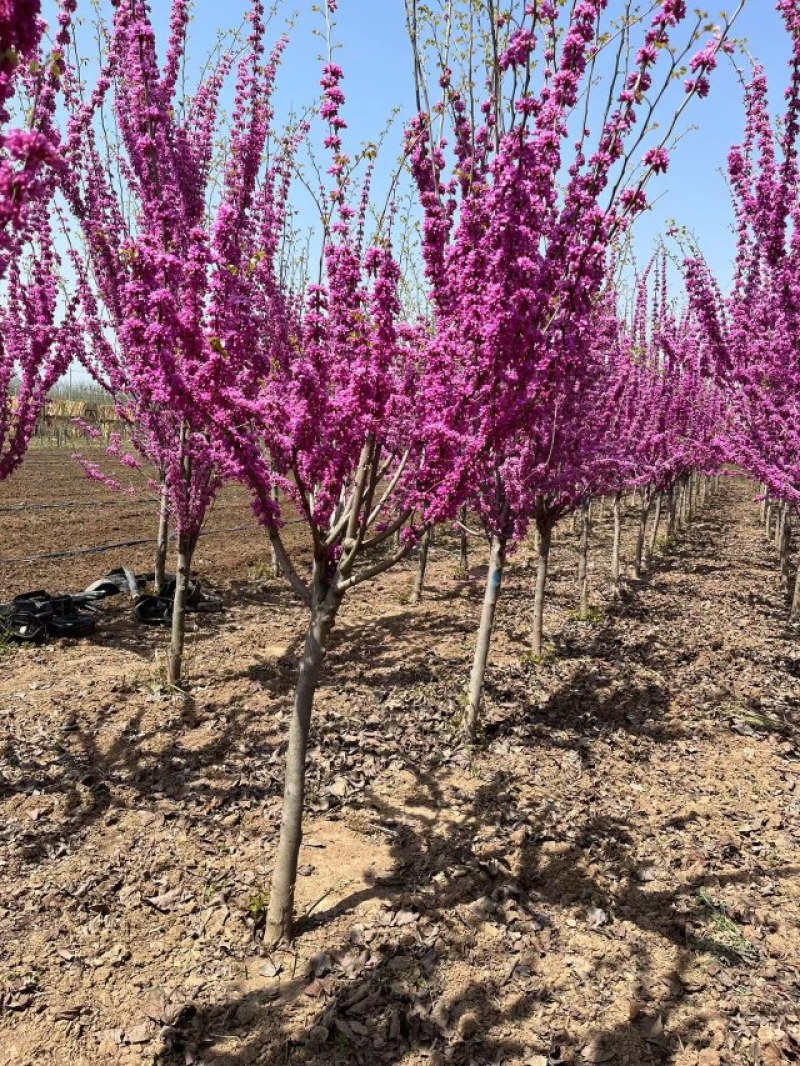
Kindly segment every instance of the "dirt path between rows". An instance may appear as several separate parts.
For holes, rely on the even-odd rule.
[[[551,640],[543,663],[525,654],[532,615],[530,548],[515,553],[503,595],[488,688],[485,742],[475,754],[462,748],[452,725],[463,699],[485,570],[457,581],[449,539],[436,543],[427,601],[408,607],[409,570],[392,573],[348,606],[331,651],[314,729],[309,776],[309,816],[297,896],[304,919],[295,948],[266,955],[258,938],[278,824],[283,746],[303,614],[280,584],[247,581],[240,570],[215,575],[231,606],[221,618],[203,620],[190,641],[191,698],[184,700],[163,691],[157,658],[164,637],[136,632],[120,608],[94,641],[6,653],[0,657],[0,1066],[328,1064],[673,1064],[680,1066],[800,1063],[800,650],[789,626],[774,555],[759,529],[751,484],[729,478],[674,551],[612,605],[607,595],[608,517],[598,528],[591,555],[597,617],[592,625],[575,621],[575,536],[566,528],[557,539],[546,628]]]

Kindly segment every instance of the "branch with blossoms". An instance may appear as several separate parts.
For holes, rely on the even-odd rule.
[[[726,48],[730,22],[690,62],[695,79],[666,127],[667,135],[646,150],[636,182],[634,161],[653,112],[663,109],[666,91],[679,64],[695,48],[700,22],[688,28],[681,46],[673,45],[687,16],[683,0],[663,0],[653,6],[649,22],[635,22],[644,39],[633,47],[634,26],[620,29],[615,67],[608,83],[595,83],[604,0],[582,0],[568,10],[548,1],[517,4],[501,16],[506,47],[486,69],[487,96],[477,120],[469,95],[448,65],[438,69],[442,98],[431,113],[421,113],[408,125],[408,152],[423,214],[422,247],[433,315],[418,398],[437,430],[436,450],[450,457],[449,479],[466,498],[477,499],[493,544],[465,721],[469,736],[474,733],[506,551],[535,518],[544,536],[577,498],[548,482],[560,469],[542,458],[550,441],[579,441],[592,439],[583,412],[565,399],[588,388],[594,371],[586,353],[607,273],[612,238],[646,205],[643,188],[669,165],[666,145],[691,98],[704,95],[719,50]],[[573,117],[591,112],[590,98],[597,92],[606,94],[594,140],[585,124],[575,139]],[[433,496],[425,517],[437,520],[447,517],[453,496]],[[422,52],[412,6],[413,51],[417,78],[425,78],[425,56]],[[515,119],[498,122],[498,100],[513,108]],[[450,142],[436,129],[447,112]]]
[[[269,328],[243,330],[240,308],[229,305],[221,309],[215,331],[220,340],[218,351],[204,363],[197,395],[204,406],[216,450],[226,466],[250,491],[254,512],[267,533],[283,573],[307,611],[307,626],[290,725],[281,834],[273,874],[265,936],[268,942],[291,936],[295,882],[302,829],[306,753],[316,693],[330,636],[350,591],[375,579],[406,558],[427,526],[426,498],[420,495],[420,484],[434,484],[437,497],[456,489],[418,400],[424,327],[403,321],[398,292],[400,273],[391,243],[394,208],[379,211],[382,226],[373,240],[370,228],[371,166],[358,182],[345,143],[343,71],[330,50],[321,76],[322,100],[318,113],[326,124],[325,143],[330,162],[321,199],[326,204],[321,277],[307,286],[300,302],[280,287],[274,240],[253,271],[249,306]],[[284,542],[282,527],[291,512],[304,523],[311,552],[311,566]],[[270,226],[284,218],[285,202],[268,190]],[[244,241],[244,258],[250,260],[264,244],[255,231]],[[336,3],[326,4],[326,34],[330,40]],[[273,489],[281,489],[277,506]]]
[[[773,127],[765,72],[757,65],[745,90],[745,128],[743,142],[730,148],[727,168],[734,207],[737,247],[733,287],[726,297],[697,249],[686,252],[684,268],[687,287],[716,375],[727,387],[735,417],[726,436],[730,460],[747,469],[763,486],[764,494],[779,507],[777,541],[784,576],[788,583],[785,527],[788,509],[800,510],[800,383],[796,346],[800,323],[800,247],[798,240],[800,179],[797,156],[797,140],[800,129],[800,11],[793,0],[780,0],[778,5],[792,45],[785,109],[778,133]],[[792,618],[800,618],[800,571],[798,567],[791,610]]]
[[[121,418],[134,427],[133,444],[159,474],[163,489],[157,567],[166,542],[165,520],[174,525],[177,546],[176,581],[168,676],[172,684],[180,683],[185,621],[184,599],[193,556],[202,525],[223,479],[231,473],[215,448],[200,398],[204,378],[220,371],[228,349],[262,331],[270,335],[278,325],[247,316],[261,256],[270,256],[272,185],[286,181],[282,162],[264,174],[262,165],[271,131],[271,95],[285,39],[266,54],[263,3],[250,4],[248,38],[242,47],[216,55],[190,99],[183,99],[179,76],[187,46],[188,0],[173,0],[165,61],[160,66],[151,16],[145,0],[119,0],[109,33],[106,62],[88,98],[75,70],[67,70],[69,120],[62,188],[79,232],[70,252],[85,332],[83,361],[94,378],[113,394]],[[118,147],[116,173],[108,165],[107,129],[111,118]],[[233,108],[227,125],[222,126],[221,101],[228,82],[233,81]],[[226,142],[221,174],[215,161],[218,135]]]
[[[14,2],[0,11],[0,481],[8,477],[21,463],[50,392],[80,350],[76,318],[77,305],[73,297],[61,295],[61,261],[55,238],[52,213],[56,182],[56,168],[60,166],[59,141],[56,119],[61,82],[63,55],[69,43],[74,0],[60,0],[55,48],[48,55],[39,46],[43,25],[38,18],[38,4]],[[26,94],[30,102],[28,130],[8,129],[9,105],[14,93]]]

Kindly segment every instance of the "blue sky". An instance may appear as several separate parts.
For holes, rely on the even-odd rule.
[[[730,277],[733,248],[730,205],[723,173],[728,147],[741,138],[743,118],[740,85],[732,66],[726,62],[715,72],[711,94],[706,101],[696,101],[686,116],[684,137],[673,154],[668,174],[655,180],[648,192],[655,206],[637,222],[636,243],[638,257],[646,258],[670,218],[693,231],[723,284]],[[394,107],[402,112],[390,141],[389,156],[399,144],[403,119],[413,112],[413,92],[410,48],[405,34],[404,0],[340,0],[336,31],[340,47],[336,57],[345,70],[349,146],[376,138]],[[279,79],[277,109],[279,117],[309,104],[316,96],[323,42],[312,31],[323,24],[319,14],[312,11],[312,0],[279,0],[270,31],[276,37],[290,17],[296,16]],[[768,71],[774,106],[778,108],[787,79],[789,42],[771,0],[747,0],[734,32],[736,37],[745,39],[750,53],[762,62]],[[239,25],[248,7],[247,0],[197,0],[191,35],[191,55],[201,62],[213,45],[218,30]],[[151,0],[155,19],[165,30],[170,7],[169,0]],[[610,15],[621,11],[621,0],[609,0]],[[43,0],[46,14],[53,0]],[[384,164],[388,169],[393,159],[384,157]]]
[[[743,123],[741,86],[732,64],[723,62],[714,75],[711,94],[705,101],[696,101],[685,119],[686,134],[672,155],[669,173],[655,180],[649,192],[654,208],[637,222],[636,241],[639,257],[646,258],[670,218],[694,232],[718,276],[725,282],[730,278],[733,252],[730,203],[723,173],[729,146],[741,139]],[[399,107],[404,117],[414,110],[410,47],[405,34],[404,0],[340,0],[336,34],[341,46],[338,59],[344,69],[349,132],[354,141],[374,139],[394,107]],[[733,33],[767,70],[774,108],[779,108],[788,77],[789,41],[772,0],[747,0]],[[279,105],[303,105],[315,91],[321,42],[311,31],[321,21],[308,3],[302,4],[279,80]],[[232,0],[224,6],[201,0],[196,16],[194,40],[202,51],[212,39],[222,10],[228,18],[246,10],[246,0]],[[276,26],[299,6],[279,0]],[[609,14],[622,9],[620,0],[609,0]],[[167,0],[155,0],[155,9],[169,10]]]

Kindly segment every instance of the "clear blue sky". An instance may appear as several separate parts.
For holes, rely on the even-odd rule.
[[[723,283],[729,278],[733,245],[730,231],[731,211],[723,174],[728,147],[741,138],[743,117],[740,85],[732,67],[724,62],[714,76],[710,98],[694,103],[684,123],[690,129],[674,153],[668,174],[655,180],[649,192],[655,208],[637,222],[636,244],[640,258],[647,258],[655,240],[670,218],[692,230]],[[337,58],[344,68],[350,144],[376,139],[393,107],[401,108],[401,120],[413,112],[413,94],[410,49],[406,38],[403,0],[340,0],[336,36],[341,45]],[[322,25],[320,15],[312,13],[312,0],[279,0],[271,28],[276,37],[292,14],[297,16],[279,79],[277,106],[279,118],[293,108],[302,109],[316,97],[322,42],[311,30]],[[772,0],[748,0],[735,29],[735,37],[745,39],[750,53],[762,62],[768,71],[774,107],[779,108],[786,81],[789,44]],[[200,63],[212,46],[218,29],[238,26],[247,9],[247,0],[197,0],[191,39],[191,51]],[[170,7],[169,0],[150,0],[158,24],[165,30]],[[398,122],[391,144],[391,152],[398,146],[402,122]],[[621,10],[621,0],[609,0],[609,12],[612,16]],[[44,0],[45,13],[52,10],[52,0]]]

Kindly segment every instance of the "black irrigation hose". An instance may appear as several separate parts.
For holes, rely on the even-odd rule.
[[[120,507],[119,501],[83,501],[78,500],[47,504],[23,504],[4,507],[0,507],[0,513],[6,514],[30,511],[35,512],[55,510],[66,510],[80,507],[89,509],[115,506]],[[143,501],[133,499],[129,501],[132,505]],[[137,512],[138,514],[150,512]]]
[[[79,508],[86,509],[110,507],[116,507],[125,512],[125,517],[157,514],[157,501],[153,501],[147,510],[132,512],[128,511],[126,505],[119,500],[97,501],[72,500],[58,503],[44,504],[28,503],[4,507],[0,507],[0,514],[21,513],[28,511],[37,512],[55,510],[69,510]],[[215,504],[215,511],[240,505],[237,501],[229,501]],[[127,502],[130,506],[137,505],[145,501],[131,497]]]
[[[153,537],[138,540],[122,542],[61,552],[44,553],[38,555],[8,559],[0,559],[0,566],[6,566],[35,563],[41,561],[65,558],[73,558],[86,555],[102,553],[122,548],[143,546],[154,543]],[[200,537],[223,535],[252,529],[252,525],[239,526],[201,532]]]

